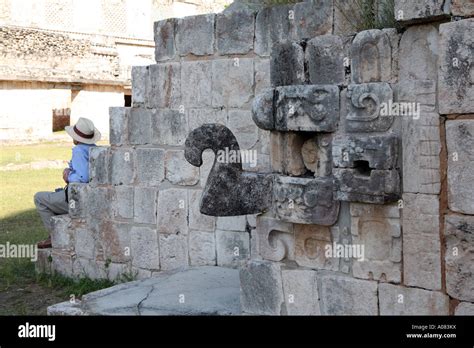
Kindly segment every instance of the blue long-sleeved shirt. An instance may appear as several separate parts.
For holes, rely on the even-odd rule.
[[[90,147],[97,145],[93,144],[92,145],[86,144],[78,144],[72,148],[72,158],[69,163],[69,167],[71,170],[68,177],[68,183],[74,182],[89,183],[89,151]]]

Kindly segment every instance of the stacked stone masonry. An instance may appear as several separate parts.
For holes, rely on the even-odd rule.
[[[133,68],[133,107],[110,109],[110,147],[95,147],[90,156],[91,184],[71,186],[70,215],[55,218],[51,269],[70,276],[114,277],[129,273],[146,278],[159,271],[199,265],[216,265],[240,269],[242,311],[249,314],[268,315],[294,314],[299,315],[426,315],[474,315],[474,242],[471,235],[474,230],[474,96],[472,88],[474,11],[468,1],[395,0],[395,15],[404,29],[372,29],[353,34],[332,2],[321,0],[266,8],[256,11],[240,8],[219,14],[170,19],[155,23],[156,65]],[[215,158],[211,151],[204,151],[200,168],[190,164],[185,156],[185,143],[189,133],[207,123],[221,124],[233,132],[241,149],[257,151],[257,165],[242,164],[244,171],[273,176],[272,203],[261,215],[211,216],[200,214],[200,201],[207,193],[205,185]],[[397,102],[401,108],[415,102],[412,115],[397,113],[393,107]],[[363,257],[330,254],[342,249],[356,251],[359,246]],[[38,267],[48,268],[44,257]],[[391,113],[383,114],[383,107],[390,107]]]

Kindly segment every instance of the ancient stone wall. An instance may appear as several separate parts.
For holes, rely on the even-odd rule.
[[[254,12],[240,8],[220,14],[171,19],[155,23],[156,65],[133,68],[133,108],[110,108],[111,147],[98,147],[91,152],[91,184],[71,186],[70,216],[57,217],[53,237],[52,268],[67,275],[113,278],[126,272],[145,278],[154,272],[198,265],[214,265],[241,268],[241,303],[243,312],[254,314],[346,314],[363,315],[416,314],[472,314],[474,306],[473,243],[474,216],[473,168],[474,100],[472,81],[474,13],[467,2],[453,1],[450,8],[442,1],[395,1],[395,14],[403,29],[374,29],[347,36],[337,28],[345,27],[332,2],[323,0],[267,8]],[[272,176],[271,201],[264,214],[224,217],[204,216],[198,211],[202,193],[210,203],[221,201],[206,184],[214,156],[205,151],[202,166],[196,168],[185,159],[185,142],[190,132],[207,123],[221,124],[233,132],[242,150],[257,150],[257,165],[242,164],[246,172]],[[336,252],[363,247],[362,258]],[[241,185],[237,177],[222,175],[230,184]],[[238,198],[238,193],[231,189],[219,195]],[[218,207],[205,206],[208,211],[219,211]]]

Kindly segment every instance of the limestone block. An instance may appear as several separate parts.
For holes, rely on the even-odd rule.
[[[132,108],[130,112],[129,119],[128,127],[129,133],[129,143],[133,145],[142,145],[151,143],[151,139],[152,131],[151,126],[152,110],[143,108]]]
[[[250,149],[254,147],[258,140],[258,129],[252,119],[252,115],[250,111],[244,110],[228,110],[228,127],[235,135],[240,146],[240,150],[246,150]]]
[[[78,278],[82,278],[87,277],[91,279],[108,279],[107,274],[108,268],[105,267],[104,262],[98,262],[95,260],[82,257],[76,257],[73,264],[73,275]]]
[[[132,90],[132,103],[133,107],[138,107],[145,106],[145,104],[148,92],[148,88],[150,84],[149,67],[147,66],[132,66],[131,74]]]
[[[282,278],[286,310],[288,315],[319,315],[321,314],[320,310],[316,271],[294,269],[296,270],[282,270]]]
[[[287,5],[281,6],[273,6],[267,7],[258,12],[256,17],[255,34],[255,53],[261,56],[269,56],[274,43],[283,41],[290,37],[290,18],[292,7]]]
[[[202,153],[202,159],[203,163],[201,167],[200,168],[200,187],[205,188],[210,173],[214,162],[215,157],[214,153],[210,148]]]
[[[241,10],[230,13],[222,12],[216,16],[216,30],[217,50],[220,55],[239,54],[245,54],[253,50],[254,33],[255,23],[255,13],[248,10]]]
[[[149,66],[150,82],[150,86],[148,92],[147,103],[147,107],[154,108],[178,108],[181,104],[181,68],[180,63],[162,63]]]
[[[291,132],[271,132],[270,138],[271,146],[271,164],[273,170],[282,174],[293,176],[299,176],[305,173],[306,171],[302,155],[301,149],[304,143],[304,138],[299,134]]]
[[[473,302],[474,298],[474,238],[473,234],[474,228],[474,216],[452,216],[446,216],[445,225],[445,242],[446,250],[445,254],[446,276],[446,285],[447,293],[452,297],[461,300]]]
[[[74,252],[70,251],[61,250],[59,249],[53,248],[51,255],[52,261],[51,266],[54,274],[58,273],[59,274],[68,277],[73,277],[73,267],[75,256]]]
[[[187,267],[189,265],[188,258],[188,245],[187,236],[180,234],[159,234],[159,245],[160,261],[161,269],[165,271],[179,268],[183,267]]]
[[[404,32],[400,41],[399,68],[400,66],[399,81],[414,80],[430,80],[437,81],[438,53],[438,43],[439,39],[438,30],[435,25],[429,24],[410,27]]]
[[[310,138],[304,142],[301,148],[301,152],[304,164],[307,169],[314,173],[314,177],[323,177],[330,176],[332,172],[332,134],[319,134],[315,137]]]
[[[88,200],[88,195],[89,185],[81,183],[69,183],[68,188],[68,196],[69,216],[72,218],[82,218],[86,217]]]
[[[191,131],[207,123],[215,123],[225,125],[227,125],[227,109],[187,109],[186,111],[188,122],[190,132]]]
[[[211,106],[212,98],[212,77],[211,68],[212,66],[210,61],[188,61],[181,64],[181,80],[182,102],[185,108],[195,107],[198,108]]]
[[[72,229],[72,222],[70,217],[66,214],[67,215],[59,215],[51,217],[51,227],[52,225],[51,237],[52,247],[55,249],[59,249],[74,250],[74,232]]]
[[[414,288],[409,288],[385,283],[381,283],[379,286],[380,315],[449,315],[449,297],[440,292],[426,290]]]
[[[155,60],[158,62],[168,60],[174,58],[176,53],[175,42],[175,28],[178,21],[174,18],[169,18],[160,21],[154,22],[154,29],[155,51]]]
[[[390,81],[392,83],[398,82],[399,66],[400,54],[400,40],[402,35],[398,33],[398,30],[394,28],[385,28],[381,30],[389,37],[391,48],[391,68],[392,74],[391,72],[392,77]],[[384,0],[382,2],[382,6],[379,5],[379,10],[383,13],[389,9],[390,5],[390,1]]]
[[[189,234],[189,257],[191,266],[204,266],[208,265],[212,266],[216,265],[216,248],[215,237],[214,232],[190,231]]]
[[[189,228],[194,229],[200,231],[214,231],[216,222],[216,217],[204,215],[200,213],[199,207],[200,199],[202,194],[202,190],[188,190],[189,206]],[[220,218],[225,219],[225,216]]]
[[[281,261],[285,259],[291,260],[295,260],[295,245],[293,229],[293,224],[269,217],[261,216],[257,216],[257,224],[256,228],[257,234],[257,242],[258,254],[264,259],[272,261]]]
[[[234,58],[232,59],[220,59],[212,61],[212,84],[213,88],[212,95],[212,107],[218,107],[240,108],[248,106],[253,97],[254,73],[253,63],[253,59],[249,58]]]
[[[109,219],[111,211],[111,206],[110,204],[112,196],[112,189],[108,187],[94,187],[89,189],[88,196],[88,203],[86,207],[86,220],[90,227],[98,227],[93,224],[100,223]]]
[[[109,148],[104,146],[94,146],[89,149],[89,176],[91,185],[104,184],[109,183]]]
[[[246,225],[247,221],[245,216],[241,215],[242,216],[221,216],[217,217],[217,226],[216,224],[217,229],[229,231],[246,231],[247,229]]]
[[[343,49],[343,43],[340,37],[335,35],[324,35],[322,36],[318,36],[310,40],[307,44],[305,55],[305,59],[307,63],[309,74],[309,80],[311,84],[335,84],[339,85],[344,83],[345,79],[344,54]]]
[[[158,110],[153,114],[152,123],[153,134],[152,139],[152,143],[158,145],[167,145],[176,146],[184,144],[188,133],[188,128],[185,113],[178,110],[173,110],[166,109],[162,110]]]
[[[377,282],[364,280],[360,280],[347,277],[332,275],[325,275],[320,277],[321,281],[320,304],[321,302],[321,314],[326,315],[378,315],[377,292]]]
[[[188,225],[187,220],[188,216],[187,195],[187,190],[170,188],[171,189],[160,190],[158,196],[157,218],[158,232],[161,234],[166,234],[187,235],[188,229]]]
[[[274,107],[274,103],[275,89],[271,88],[268,88],[263,90],[260,94],[255,97],[252,106],[252,118],[255,124],[260,128],[266,130],[271,130],[275,129]]]
[[[471,1],[457,0],[452,0],[451,3],[451,11],[454,16],[463,16],[467,17],[472,16],[474,15],[474,3],[470,2]]]
[[[422,118],[426,116],[426,114],[434,113],[437,111],[436,98],[436,80],[418,80],[404,80],[399,82],[396,89],[396,97],[398,102],[416,103],[419,104],[418,110],[420,111],[420,115],[406,115],[411,117],[404,117],[403,120],[408,119],[413,119],[414,121],[418,121],[418,116]]]
[[[352,0],[334,0],[334,34],[343,35],[356,34],[359,30],[360,25],[363,21],[362,11],[360,9],[359,3]]]
[[[466,214],[474,214],[474,188],[472,184],[474,181],[474,120],[454,120],[446,122],[446,133],[448,157],[448,203],[450,210]]]
[[[335,243],[340,243],[339,238],[339,228],[313,225],[294,225],[295,241],[295,258],[296,262],[299,266],[312,268],[313,269],[322,269],[335,271],[339,270],[340,259],[335,257],[330,257],[326,253],[327,248]]]
[[[414,286],[427,289],[436,290],[441,290],[441,258],[439,228],[439,207],[438,196],[432,195],[404,193],[403,196],[403,208],[402,212],[403,220],[403,260],[404,284],[410,286]]]
[[[99,245],[97,235],[94,231],[85,227],[81,227],[74,230],[75,247],[74,249],[78,257],[82,257],[88,259],[94,259],[98,250]]]
[[[358,278],[386,281],[394,283],[401,283],[401,247],[402,243],[401,236],[400,215],[398,205],[377,206],[376,205],[351,203],[351,223],[352,245],[358,245],[364,248],[363,258],[359,259],[355,258],[352,263],[353,275]]]
[[[106,221],[100,224],[100,240],[104,255],[104,259],[119,263],[130,261],[130,231],[131,225],[124,223]]]
[[[280,264],[269,261],[261,261],[251,260],[240,269],[241,303],[242,312],[257,315],[280,315],[282,305],[284,302],[284,297]]]
[[[164,180],[165,174],[165,169],[164,150],[155,148],[136,148],[136,171],[137,183],[142,185],[151,186],[157,186]]]
[[[312,179],[304,178],[295,178],[283,176],[276,176],[274,182],[274,188],[273,193],[276,216],[284,221],[296,223],[325,225],[329,226],[336,222],[339,212],[339,202],[333,200],[333,182],[332,178],[316,178]]]
[[[170,183],[185,186],[191,186],[197,184],[199,180],[199,168],[193,166],[187,162],[184,156],[184,150],[167,150],[164,157],[165,165],[165,174],[166,178]]]
[[[250,237],[248,232],[225,231],[216,229],[216,234],[217,265],[220,266],[234,268],[239,268],[243,262],[249,259],[250,253]]]
[[[265,89],[271,87],[270,68],[270,59],[266,58],[263,58],[254,60],[255,76],[255,94],[257,95],[261,93]]]
[[[109,141],[111,145],[124,145],[128,143],[128,120],[130,113],[130,108],[122,107],[109,107]]]
[[[393,92],[388,83],[366,83],[368,84],[349,85],[347,90],[343,92],[342,99],[345,104],[342,114],[346,116],[343,119],[344,127],[347,132],[384,132],[390,129],[394,120],[390,106],[393,99]]]
[[[198,56],[201,56],[213,54],[214,50],[214,30],[215,14],[205,14],[207,15],[188,16],[177,20],[176,31],[176,47],[179,55],[184,56],[190,54]]]
[[[134,215],[134,188],[131,186],[125,186],[116,186],[113,191],[113,197],[110,203],[111,215],[113,218],[124,219],[132,219]]]
[[[466,302],[462,302],[456,307],[455,311],[455,315],[466,316],[473,316],[474,314],[474,304],[472,303]]]
[[[353,40],[351,50],[351,69],[352,83],[358,84],[365,83],[390,81],[392,72],[391,69],[391,57],[392,55],[390,41],[388,35],[381,30],[374,29],[359,32]]]
[[[298,43],[289,41],[285,41],[280,43],[276,43],[273,45],[270,60],[270,74],[272,86],[300,85],[305,83],[304,54],[303,47]]]
[[[395,0],[395,6],[394,11],[396,19],[401,22],[410,23],[432,21],[437,20],[449,14],[449,9],[450,3],[442,0]]]
[[[291,21],[292,28],[291,28],[293,39],[297,40],[308,39],[321,35],[330,34],[332,33],[333,23],[333,1],[329,0],[319,0],[315,1],[308,1],[296,3],[293,8],[294,14],[294,20]]]
[[[154,229],[146,227],[139,227],[133,226],[130,231],[132,266],[133,266],[150,270],[155,270],[159,269],[159,248],[157,231]]]
[[[134,194],[134,221],[138,223],[151,224],[156,224],[157,206],[157,189],[148,187],[140,187],[136,186]]]
[[[52,259],[51,252],[52,254],[52,249],[37,249],[37,259],[35,263],[35,269],[36,273],[41,274],[51,274],[52,272]]]
[[[125,185],[133,183],[135,177],[134,168],[135,154],[133,148],[117,148],[115,149],[111,149],[110,179],[111,184],[116,185]]]
[[[438,79],[439,86],[438,91],[439,108],[441,114],[474,113],[474,45],[473,41],[474,33],[474,18],[454,22],[448,23],[440,25],[440,52],[439,59],[440,65]]]

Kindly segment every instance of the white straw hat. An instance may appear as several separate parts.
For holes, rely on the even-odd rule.
[[[66,126],[65,129],[68,134],[75,140],[82,143],[89,144],[93,144],[99,141],[101,137],[101,133],[94,125],[92,121],[86,118],[80,117],[74,126]]]

